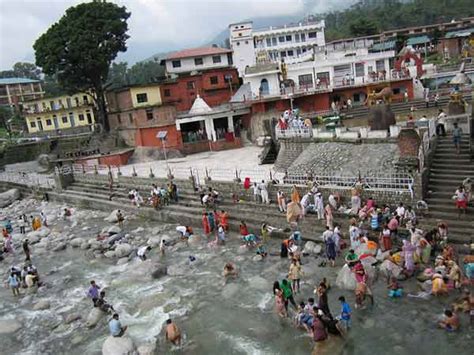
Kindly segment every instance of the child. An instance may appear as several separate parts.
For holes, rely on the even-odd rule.
[[[388,286],[389,290],[389,292],[388,294],[390,298],[397,298],[401,297],[403,293],[403,289],[399,284],[396,278],[394,277],[392,277]]]
[[[352,313],[350,306],[346,301],[344,296],[339,296],[339,300],[341,304],[341,313],[339,317],[337,317],[341,322],[346,330],[349,330],[351,326],[351,311]]]

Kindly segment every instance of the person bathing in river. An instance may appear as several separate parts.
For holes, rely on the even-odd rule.
[[[238,274],[238,271],[234,264],[230,262],[229,262],[225,264],[223,272],[224,280],[224,285],[227,283],[228,279],[232,278],[233,279],[237,278]]]
[[[147,260],[147,258],[146,253],[150,251],[151,250],[151,246],[143,246],[139,248],[137,252],[137,256],[143,261]],[[160,249],[161,247],[161,241],[160,243]],[[163,253],[164,255],[164,252]]]
[[[170,342],[176,346],[180,346],[181,340],[181,333],[179,328],[177,327],[175,323],[174,324],[170,318],[166,322],[165,335],[165,339]]]

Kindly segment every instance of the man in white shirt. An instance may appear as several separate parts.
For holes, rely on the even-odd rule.
[[[441,108],[439,111],[439,113],[436,122],[436,133],[439,137],[441,135],[446,136],[446,132],[445,128],[446,120],[447,115],[446,114]]]
[[[400,203],[396,210],[397,215],[401,218],[404,218],[405,214],[405,208],[403,204],[404,203]]]
[[[259,202],[261,197],[259,185],[255,182],[254,183],[252,186],[253,192],[254,202]]]
[[[142,246],[144,247],[140,247],[137,252],[137,256],[143,261],[147,260],[146,253],[151,250],[151,247],[149,246]]]
[[[301,204],[303,208],[303,215],[306,215],[307,211],[308,212],[310,205],[311,192],[309,192],[305,194],[301,200]]]
[[[260,191],[262,203],[267,204],[269,204],[269,196],[267,188],[267,186],[264,180],[262,180],[261,184],[258,185]]]

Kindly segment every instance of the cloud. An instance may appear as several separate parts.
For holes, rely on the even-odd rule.
[[[201,45],[228,26],[227,24],[249,18],[302,14],[309,4],[313,7],[326,6],[327,0],[306,1],[302,0],[111,0],[120,5],[124,5],[132,13],[129,23],[129,33],[131,37],[128,42],[129,52],[126,56],[137,59],[144,58],[154,53],[179,48]],[[32,46],[35,40],[53,23],[59,20],[67,8],[81,2],[80,0],[0,0],[0,68],[8,70],[15,62],[34,57]],[[336,0],[337,3],[350,0]]]

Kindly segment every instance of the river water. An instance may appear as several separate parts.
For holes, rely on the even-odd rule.
[[[91,279],[106,289],[108,299],[120,314],[122,324],[129,326],[128,333],[137,346],[156,342],[166,318],[173,317],[186,336],[182,349],[170,348],[159,341],[156,353],[197,354],[311,354],[312,342],[301,330],[294,329],[288,319],[281,319],[273,313],[272,283],[286,276],[288,261],[272,255],[263,262],[252,261],[253,253],[239,251],[240,244],[235,235],[231,235],[225,247],[210,249],[205,242],[198,246],[175,245],[163,258],[154,250],[150,253],[152,261],[159,261],[170,267],[173,275],[154,280],[149,276],[152,270],[146,270],[149,264],[134,259],[123,265],[116,265],[117,260],[89,258],[80,248],[35,253],[35,245],[31,246],[33,259],[46,285],[32,298],[23,296],[15,300],[9,289],[0,288],[0,320],[14,318],[22,324],[22,328],[12,334],[0,334],[0,354],[100,354],[102,345],[109,333],[105,319],[94,329],[88,329],[83,325],[91,308],[91,301],[84,296]],[[406,298],[392,300],[387,297],[385,282],[380,280],[374,285],[375,305],[366,309],[354,311],[353,326],[348,341],[332,354],[472,354],[474,338],[466,317],[462,317],[462,330],[456,333],[447,333],[436,328],[435,321],[453,298],[423,300]],[[77,209],[74,213],[76,222],[57,220],[51,223],[50,247],[55,245],[55,238],[72,234],[83,237],[94,237],[97,231],[110,224],[103,221],[105,213]],[[313,257],[302,259],[306,275],[297,302],[312,296],[313,286],[325,276],[334,284],[338,268],[318,267],[320,260]],[[30,214],[45,209],[52,220],[54,211],[61,211],[61,206],[51,203],[42,205],[32,201],[22,201],[14,207],[2,210],[2,215],[14,219],[20,210]],[[145,231],[132,233],[145,239],[161,227],[161,235],[174,236],[174,227],[137,219],[127,222],[125,229],[130,232],[141,226]],[[224,286],[221,271],[226,261],[233,261],[239,267],[240,277]],[[354,305],[353,293],[333,286],[329,292],[331,310],[335,314],[339,312],[338,297],[343,294]],[[23,261],[20,247],[14,260],[9,259],[1,262],[1,276],[6,275],[9,265]],[[51,309],[36,311],[31,308],[38,299],[49,299]],[[70,313],[79,313],[83,319],[66,325],[63,319]],[[405,293],[416,290],[415,282],[405,282]],[[191,266],[187,262],[189,254],[195,256],[198,260]],[[270,249],[276,252],[279,245],[278,241],[271,241]]]

